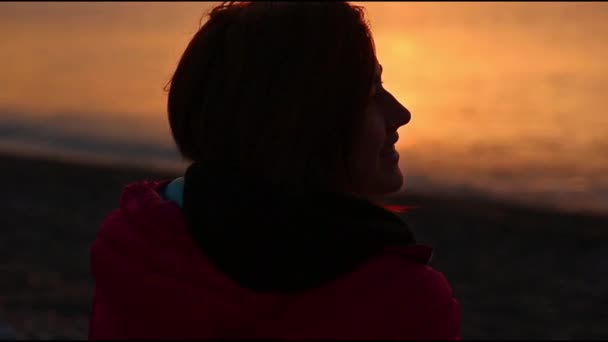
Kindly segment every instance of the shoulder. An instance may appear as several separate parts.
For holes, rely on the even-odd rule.
[[[395,285],[402,296],[406,296],[410,295],[417,300],[427,300],[440,301],[443,299],[451,299],[453,295],[452,289],[447,279],[443,273],[433,268],[430,264],[433,254],[433,249],[428,245],[417,245],[399,246],[386,248],[382,259],[384,264],[385,272],[393,274],[392,279]]]
[[[451,286],[445,275],[428,264],[432,253],[430,247],[414,245],[389,249],[387,254],[391,270],[394,274],[390,293],[391,299],[389,321],[391,335],[401,338],[430,339],[460,339],[460,307],[455,297]]]
[[[98,230],[93,244],[93,248],[101,243],[107,247],[117,248],[121,245],[128,250],[132,249],[130,245],[137,241],[140,242],[155,238],[162,233],[180,232],[185,229],[176,229],[186,225],[185,220],[179,208],[173,203],[162,198],[160,190],[168,184],[169,180],[161,181],[146,181],[136,182],[125,185],[119,199],[119,205],[104,217]],[[162,236],[168,238],[172,236]]]

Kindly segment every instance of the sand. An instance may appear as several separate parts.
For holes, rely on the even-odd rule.
[[[436,249],[432,265],[447,276],[462,307],[462,334],[465,339],[527,338],[546,339],[608,339],[608,314],[605,309],[608,304],[608,218],[522,207],[514,204],[455,196],[444,198],[409,194],[390,198],[393,203],[420,206],[402,215],[412,226],[420,242],[432,245]],[[172,178],[175,174],[123,167],[85,165],[39,159],[28,159],[2,155],[0,159],[0,176],[3,180],[0,201],[0,216],[2,220],[0,243],[0,320],[9,325],[19,338],[49,339],[53,338],[86,339],[93,286],[88,263],[89,247],[104,216],[117,205],[123,184],[138,180]]]

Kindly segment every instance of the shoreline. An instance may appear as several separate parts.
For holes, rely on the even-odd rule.
[[[402,190],[394,194],[384,196],[383,200],[399,204],[403,202],[420,201],[446,204],[453,206],[464,202],[464,207],[473,203],[484,203],[493,207],[506,207],[512,210],[527,211],[549,214],[570,215],[603,219],[608,219],[608,212],[600,213],[593,211],[572,209],[568,210],[541,204],[536,205],[512,199],[500,198],[479,190],[472,190],[464,194],[449,190],[441,191],[434,190],[428,191],[417,189],[413,190]],[[24,155],[19,155],[0,148],[0,162],[17,162],[55,164],[60,164],[65,167],[81,167],[90,169],[105,170],[109,172],[130,172],[141,174],[142,178],[153,178],[160,179],[180,176],[187,165],[184,161],[181,166],[174,166],[167,163],[144,162],[140,163],[130,162],[126,159],[94,158],[79,158],[78,153],[71,156],[51,156],[47,153],[38,151],[25,151]]]

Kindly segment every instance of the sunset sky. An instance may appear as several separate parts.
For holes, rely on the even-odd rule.
[[[198,27],[199,19],[213,3],[111,2],[62,3],[58,2],[2,2],[0,6],[0,57],[3,63],[0,78],[0,106],[36,112],[72,111],[150,114],[164,111],[165,98],[161,90],[170,76],[185,45]],[[448,83],[465,77],[473,82],[488,73],[545,73],[569,67],[588,72],[606,68],[599,56],[607,56],[607,45],[590,34],[601,30],[606,31],[606,21],[599,20],[608,6],[601,3],[430,3],[358,3],[366,6],[377,43],[379,56],[385,69],[385,82],[404,100],[417,101],[432,83]],[[585,30],[576,23],[584,16],[598,16],[597,21],[590,20]],[[564,49],[568,44],[584,45],[585,49]]]

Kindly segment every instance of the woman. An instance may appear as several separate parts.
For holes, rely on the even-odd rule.
[[[192,162],[184,176],[174,180],[135,183],[126,187],[117,210],[106,218],[91,249],[91,261],[96,287],[90,330],[91,339],[132,338],[222,338],[459,339],[461,313],[444,276],[427,265],[431,248],[418,245],[405,223],[392,213],[373,203],[375,197],[397,191],[403,183],[396,150],[397,129],[410,121],[410,113],[381,84],[381,69],[362,9],[343,2],[311,3],[280,3],[252,2],[223,4],[213,9],[186,49],[170,82],[167,110],[173,137],[182,155]]]

